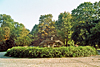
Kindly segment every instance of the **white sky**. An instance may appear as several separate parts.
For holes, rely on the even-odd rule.
[[[0,0],[0,14],[6,14],[11,16],[14,20],[14,21],[24,24],[27,29],[32,30],[32,29],[34,25],[39,23],[39,19],[40,15],[51,14],[53,15],[53,20],[57,20],[58,19],[58,15],[63,12],[65,12],[63,11],[70,12],[70,14],[72,10],[76,8],[76,7],[82,3],[87,2],[91,2],[93,3],[97,1],[97,2],[100,0]]]

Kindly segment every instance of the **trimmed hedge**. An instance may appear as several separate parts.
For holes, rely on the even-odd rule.
[[[52,57],[50,58],[57,57],[85,57],[90,56],[98,54],[97,53],[96,49],[94,47],[86,46],[81,46],[77,47],[71,46],[69,47],[57,47],[53,48],[41,47],[14,47],[10,49],[8,49],[6,54],[4,55],[7,56],[13,57],[28,58],[47,58]]]

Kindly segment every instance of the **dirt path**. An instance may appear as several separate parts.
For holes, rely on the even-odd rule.
[[[0,52],[0,67],[100,67],[100,55],[88,57],[82,57],[68,58],[15,58],[3,56],[6,52]]]

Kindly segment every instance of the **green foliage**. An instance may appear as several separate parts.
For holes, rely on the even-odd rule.
[[[59,36],[60,34],[61,38],[62,36],[63,42],[67,42],[64,44],[68,44],[67,43],[71,38],[72,31],[71,30],[72,26],[71,22],[71,18],[72,18],[70,13],[68,12],[63,12],[65,13],[60,13],[60,16],[59,14],[58,19],[56,23],[56,28]]]
[[[2,28],[0,26],[0,41],[4,40],[4,32]]]
[[[20,36],[16,38],[18,39],[14,40],[16,41],[16,45],[19,46],[29,46],[31,43],[33,39],[30,39],[32,38],[28,36],[29,32],[27,29],[23,28],[19,35]]]
[[[83,47],[83,46],[76,47],[72,46],[68,47],[62,47],[50,48],[44,47],[46,48],[40,47],[14,47],[10,49],[8,49],[6,55],[5,53],[6,56],[17,57],[22,57],[23,58],[24,57],[35,58],[39,58],[54,57],[84,57],[85,55],[85,57],[93,55],[96,55],[97,53],[96,49],[92,47],[88,46]]]
[[[70,46],[74,46],[74,41],[72,40],[70,40],[66,43],[69,44]]]
[[[45,15],[41,15],[39,20],[38,33],[38,37],[43,38],[45,39],[49,37],[49,36],[56,35],[55,25],[55,21],[52,21],[52,16],[53,18],[52,14],[49,14]]]
[[[94,43],[96,46],[97,44],[96,48],[98,46],[100,49],[100,22],[99,22],[95,25],[96,26],[92,28],[91,31],[92,34],[88,36],[90,37],[89,40],[90,40],[89,43]],[[94,31],[95,31],[95,32],[94,33]]]
[[[89,2],[85,2],[80,4],[76,9],[72,10],[72,18],[73,24],[72,31],[73,29],[72,38],[75,42],[76,43],[80,45],[89,45],[94,46],[98,43],[94,43],[99,40],[96,38],[99,36],[93,35],[93,32],[96,33],[90,29],[92,29],[99,23],[100,19],[99,15],[100,13],[99,9],[100,10],[99,6],[100,7],[99,3],[100,5],[100,1],[98,2],[93,3]]]
[[[32,40],[32,39],[27,36],[23,36],[25,37],[21,37],[17,38],[16,42],[16,46],[29,46],[31,44]]]
[[[83,2],[85,3],[81,3],[76,9],[72,10],[72,14],[74,21],[84,21],[90,23],[91,23],[91,22],[93,19],[92,15],[94,14],[95,10],[93,6],[93,3],[89,2]]]
[[[28,44],[28,46],[31,42],[30,36],[29,38],[28,35],[30,32],[30,31],[26,29],[24,25],[21,23],[16,22],[12,19],[10,15],[2,14],[0,14],[0,42],[4,44],[0,44],[0,50],[3,49],[3,50],[7,50],[9,48],[13,47],[15,44],[15,40],[17,43],[23,43],[24,45]],[[7,48],[5,48],[6,45]],[[18,45],[20,44],[16,44]]]
[[[31,30],[31,34],[35,37],[36,37],[38,32],[38,28],[39,26],[35,24],[33,27],[32,32]]]
[[[53,18],[52,14],[49,14],[45,15],[41,15],[39,19],[39,24],[34,26],[31,32],[31,33],[33,36],[34,41],[31,43],[38,46],[40,42],[41,43],[43,40],[50,39],[50,37],[54,35],[55,36],[56,35],[55,22],[56,21],[52,21],[52,16]]]

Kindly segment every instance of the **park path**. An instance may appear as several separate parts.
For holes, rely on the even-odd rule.
[[[64,58],[19,58],[7,57],[3,55],[7,52],[0,52],[0,67],[100,67],[100,55],[88,57],[78,57],[70,58],[72,57]]]

